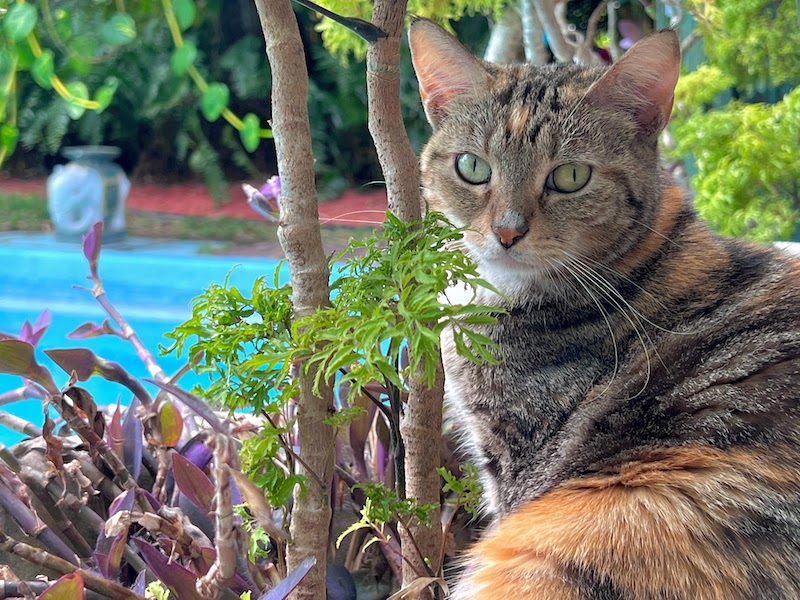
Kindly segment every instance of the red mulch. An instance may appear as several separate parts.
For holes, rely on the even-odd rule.
[[[127,210],[189,216],[198,215],[213,217],[227,217],[254,220],[264,219],[249,207],[240,185],[231,185],[228,198],[217,208],[206,187],[198,183],[189,183],[166,185],[133,182],[127,202]],[[350,190],[337,199],[319,203],[320,220],[323,224],[355,226],[360,225],[373,225],[382,223],[387,206],[386,191],[358,192]],[[46,195],[45,180],[25,180],[0,177],[0,190],[10,193]]]

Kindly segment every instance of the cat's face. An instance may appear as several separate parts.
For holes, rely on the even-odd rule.
[[[422,155],[422,180],[428,204],[461,226],[470,227],[464,239],[465,250],[477,261],[484,275],[505,293],[546,292],[564,284],[563,268],[575,256],[605,263],[629,250],[633,231],[645,231],[656,210],[658,199],[658,134],[668,119],[679,62],[676,38],[671,31],[649,36],[612,69],[579,67],[575,65],[540,67],[529,65],[501,66],[485,64],[471,56],[451,36],[429,21],[418,20],[411,25],[411,46],[425,107],[435,131]]]

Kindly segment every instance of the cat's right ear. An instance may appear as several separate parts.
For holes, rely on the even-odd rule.
[[[434,22],[421,18],[417,18],[412,21],[409,31],[409,40],[413,64],[418,78],[420,93],[428,120],[435,128],[447,114],[450,103],[455,99],[477,94],[487,86],[489,76],[479,60],[463,47],[455,38]]]

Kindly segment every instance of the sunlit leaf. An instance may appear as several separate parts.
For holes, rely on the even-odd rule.
[[[25,3],[12,3],[9,8],[7,13],[2,20],[3,28],[10,39],[16,42],[24,40],[26,36],[32,32],[38,20],[38,13],[35,5],[26,1]]]
[[[34,380],[50,390],[57,389],[50,373],[36,361],[33,347],[30,343],[13,339],[2,339],[0,343],[0,373],[23,376]]]
[[[89,98],[89,92],[86,84],[80,81],[75,81],[66,85],[67,90],[75,99],[87,101]],[[66,109],[69,116],[74,120],[80,119],[86,111],[85,107],[70,99],[66,101]]]
[[[172,402],[166,401],[162,403],[159,412],[159,420],[163,444],[170,448],[177,446],[180,440],[183,430],[183,419],[178,408]]]
[[[243,121],[244,126],[240,132],[240,137],[243,145],[248,152],[253,152],[258,148],[260,141],[260,121],[257,115],[249,113],[244,116]]]
[[[200,100],[201,110],[204,116],[208,121],[213,122],[219,118],[229,102],[230,94],[228,87],[222,83],[211,83],[202,95]]]
[[[107,43],[115,46],[128,44],[134,40],[137,34],[135,21],[129,14],[117,12],[100,28],[100,37]]]
[[[173,0],[172,4],[178,24],[181,30],[184,31],[192,25],[196,16],[196,7],[193,0]]]
[[[202,470],[180,454],[174,453],[172,456],[172,466],[175,482],[182,494],[183,494],[198,507],[210,513],[215,490],[215,486]]]
[[[82,577],[79,573],[71,573],[62,576],[42,593],[38,596],[38,600],[83,600],[84,596],[84,581]]]
[[[94,99],[100,106],[95,111],[99,113],[103,112],[110,104],[113,99],[119,84],[119,80],[115,77],[108,77],[103,85],[96,90]]]
[[[171,56],[171,63],[172,71],[178,76],[183,76],[187,71],[190,65],[194,64],[197,54],[197,47],[193,42],[186,40],[183,45],[175,49]]]
[[[13,153],[19,139],[19,131],[17,127],[8,123],[4,123],[0,125],[0,147],[9,155]]]
[[[36,58],[31,69],[31,74],[36,83],[45,89],[52,89],[51,77],[54,75],[54,53],[49,49],[44,49],[39,57]]]

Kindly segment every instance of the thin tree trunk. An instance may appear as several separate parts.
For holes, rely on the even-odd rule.
[[[369,129],[375,145],[387,187],[389,209],[402,221],[420,221],[421,215],[418,160],[411,147],[404,126],[400,106],[399,48],[405,20],[407,0],[375,0],[372,23],[387,33],[387,37],[370,44],[367,54],[367,80]]]
[[[534,5],[533,0],[522,0],[520,8],[521,15],[522,35],[523,43],[527,62],[537,65],[543,65],[549,63],[549,57],[544,43],[543,30],[541,21]]]
[[[539,19],[547,36],[550,47],[554,55],[559,62],[572,62],[574,54],[574,48],[565,38],[555,13],[555,5],[558,0],[533,0]]]
[[[507,6],[499,20],[493,25],[484,57],[486,61],[499,64],[508,64],[518,62],[522,58],[530,59],[523,50],[523,24],[520,17],[520,9],[513,3]]]
[[[254,0],[259,14],[272,74],[272,123],[281,182],[281,220],[278,236],[289,265],[295,313],[299,316],[311,314],[319,307],[329,303],[329,271],[321,240],[307,103],[308,77],[303,48],[296,19],[290,0]],[[305,495],[295,492],[290,529],[292,541],[287,550],[287,569],[292,570],[311,554],[317,558],[317,564],[291,596],[295,600],[326,600],[325,571],[329,526],[331,515],[330,490],[334,460],[334,428],[322,423],[333,408],[333,396],[330,388],[323,388],[320,398],[312,393],[313,373],[300,377],[300,396],[297,422],[302,462],[317,476],[310,476],[305,466],[299,472],[308,476]]]
[[[390,210],[403,221],[418,221],[421,217],[418,161],[410,146],[400,111],[399,45],[403,31],[407,1],[403,0],[375,0],[372,22],[389,35],[371,44],[367,54],[367,86],[369,106],[369,129],[373,138],[386,182]],[[439,506],[440,484],[436,469],[440,464],[443,382],[440,360],[436,385],[432,389],[426,386],[419,373],[414,373],[409,382],[409,396],[401,424],[401,431],[405,444],[405,494],[421,503],[433,503]],[[432,514],[432,526],[428,527],[416,522],[410,524],[409,531],[401,527],[400,534],[403,552],[412,564],[403,566],[403,586],[407,585],[421,574],[429,572],[423,558],[436,562],[442,538],[439,509]],[[410,538],[416,542],[417,552]]]

